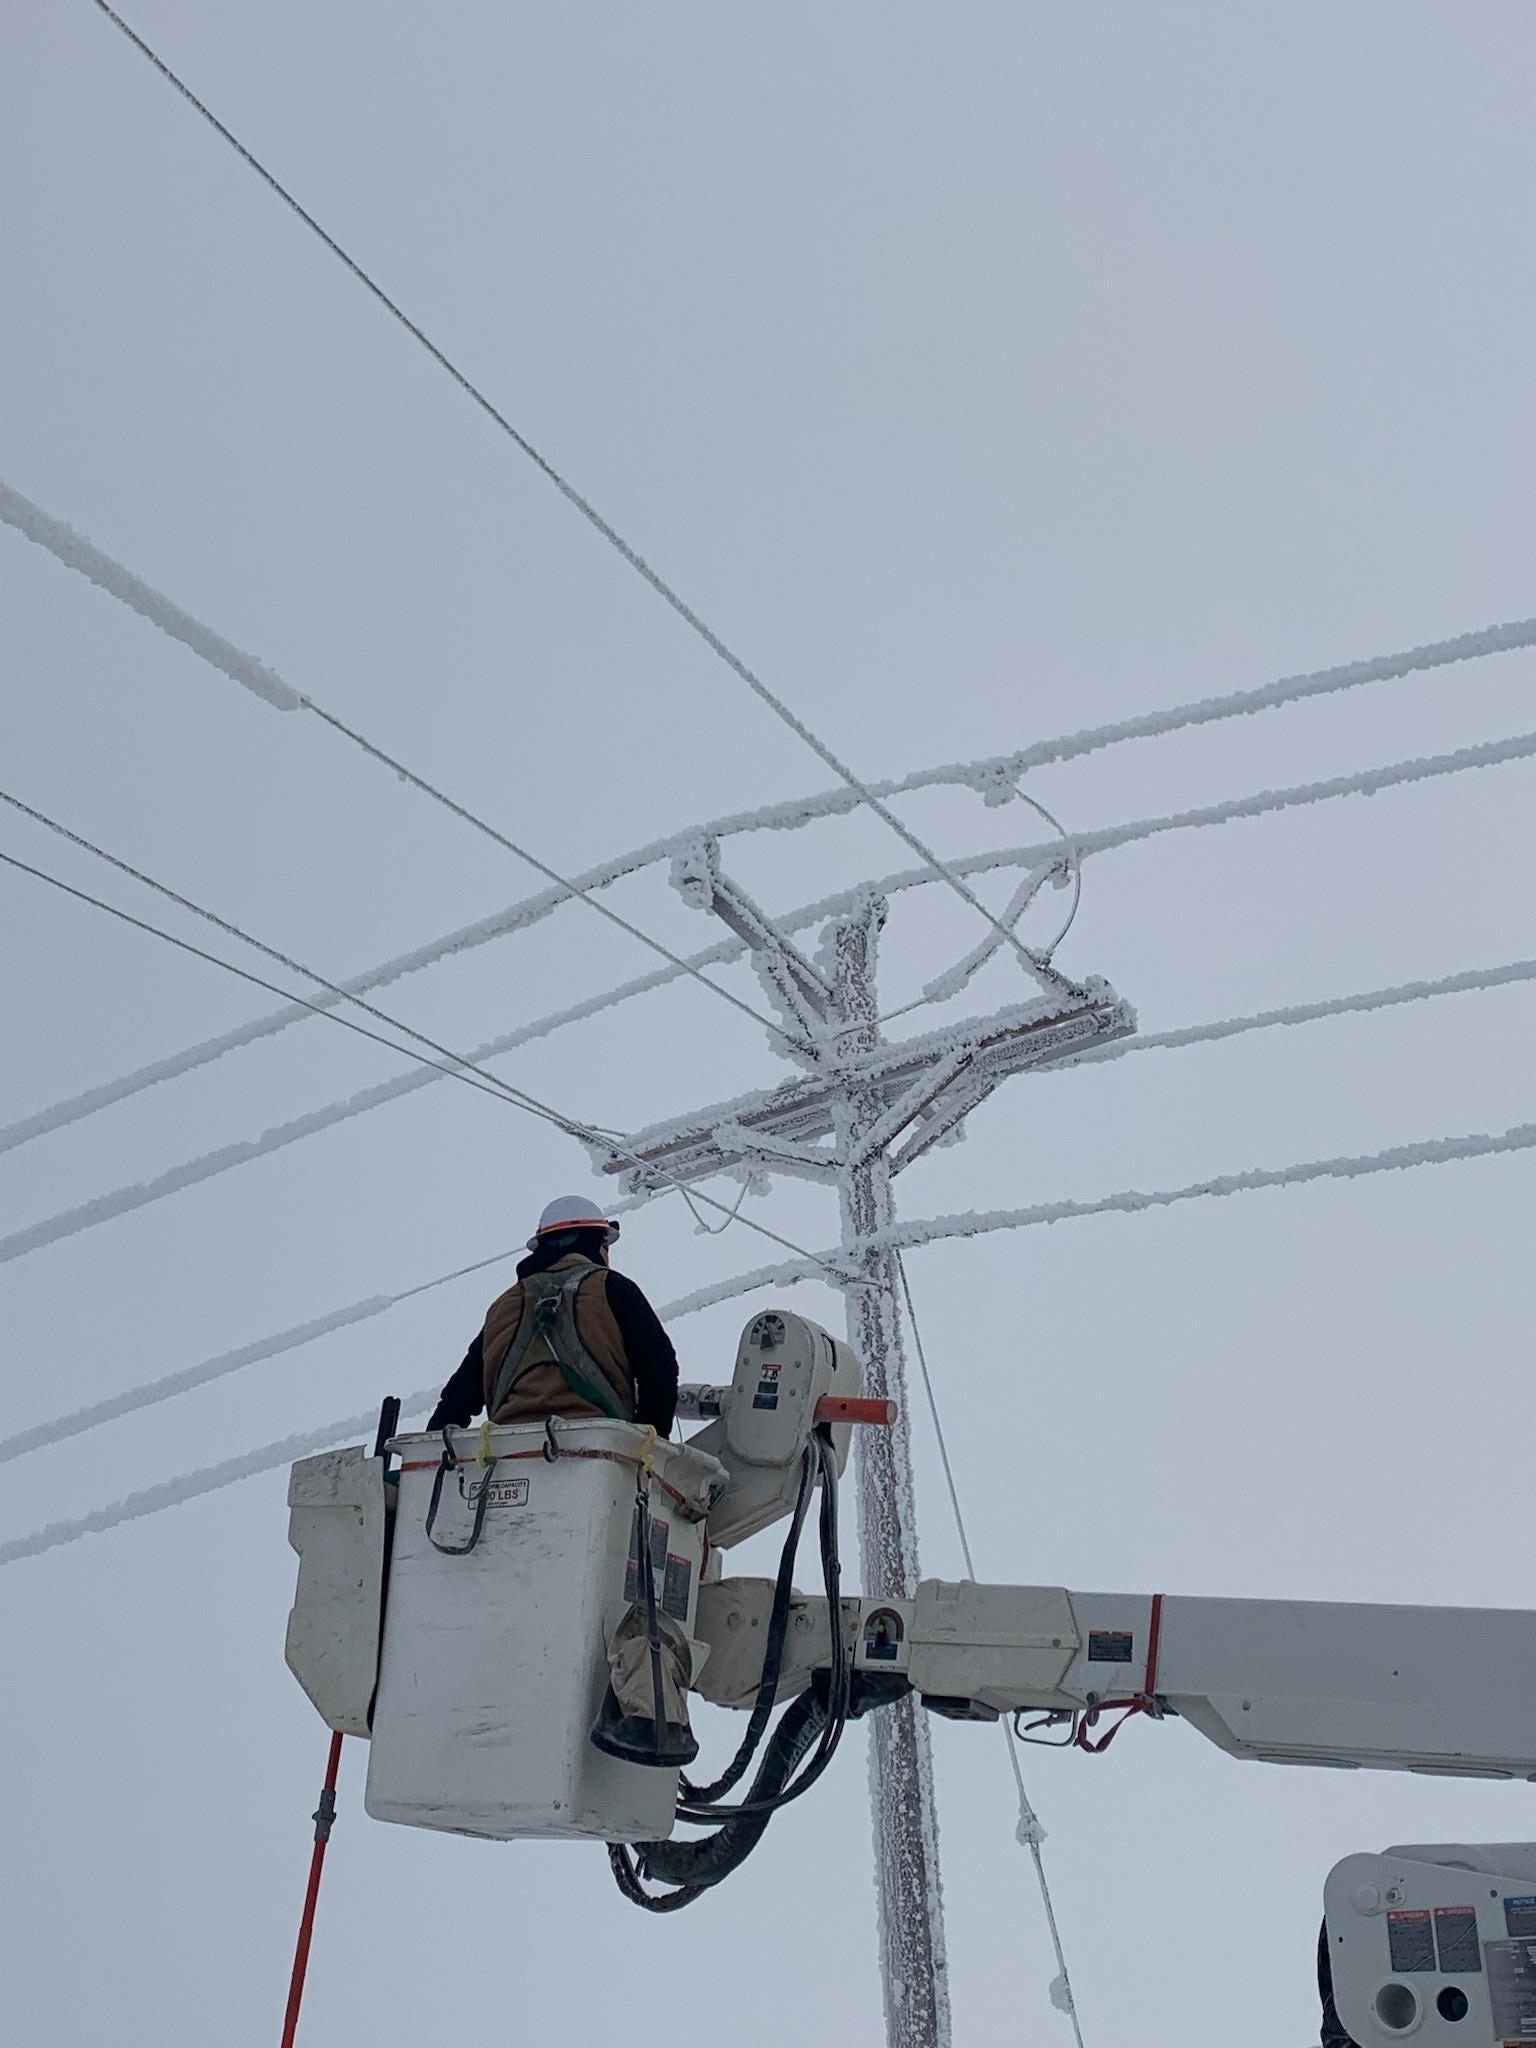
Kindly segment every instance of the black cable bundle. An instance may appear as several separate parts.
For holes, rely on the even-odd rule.
[[[807,1448],[800,1488],[775,1587],[762,1680],[747,1734],[726,1772],[709,1786],[696,1789],[683,1780],[677,1810],[680,1819],[717,1824],[711,1833],[695,1840],[642,1843],[634,1853],[622,1845],[609,1844],[610,1863],[624,1896],[651,1912],[671,1912],[688,1905],[739,1867],[761,1838],[772,1815],[811,1788],[827,1768],[841,1740],[849,1715],[852,1672],[841,1611],[836,1459],[828,1435],[819,1431]],[[825,1682],[818,1680],[790,1705],[774,1730],[746,1799],[731,1807],[717,1802],[745,1773],[770,1714],[782,1664],[795,1550],[817,1472],[823,1482],[819,1533],[831,1639],[831,1668]],[[645,1892],[641,1878],[677,1886],[671,1893],[655,1895]]]

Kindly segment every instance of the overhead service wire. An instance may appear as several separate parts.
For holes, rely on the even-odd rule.
[[[483,1075],[480,1069],[461,1071],[463,1064],[442,1068],[410,1048],[399,1045],[371,1029],[277,985],[109,903],[13,855],[0,851],[0,861],[142,932],[268,991],[299,1003],[323,1017],[376,1042],[401,1055],[467,1083],[496,1099],[537,1117],[585,1144],[598,1144],[642,1165],[642,1161],[628,1153],[616,1135],[567,1117],[559,1111],[494,1076]],[[93,1199],[63,1217],[52,1218],[0,1240],[0,1264],[97,1224],[192,1183],[186,1168],[171,1168],[154,1182]],[[759,1234],[814,1261],[818,1268],[843,1279],[835,1260],[823,1260],[819,1254],[808,1253],[757,1220],[740,1213],[740,1201],[732,1208],[694,1186],[687,1187],[663,1165],[655,1167],[679,1193],[688,1193],[690,1210],[695,1202],[714,1209],[732,1222],[738,1221]],[[258,1141],[256,1145],[225,1149],[241,1156],[226,1163],[241,1163],[271,1148]],[[339,985],[323,981],[321,985],[340,995]],[[177,897],[187,908],[195,908],[188,899]],[[260,946],[260,942],[241,934],[249,944]],[[460,1056],[449,1053],[448,1057],[459,1062]],[[239,929],[228,925],[223,928],[234,931]]]
[[[102,1424],[323,1336],[332,1330],[383,1312],[408,1299],[515,1255],[509,1249],[396,1294],[369,1297],[308,1323],[151,1382],[0,1441],[0,1463]],[[1151,1050],[1180,1049],[1253,1031],[1366,1014],[1455,994],[1489,991],[1536,981],[1536,958],[1398,986],[1128,1039],[1062,1064],[1073,1065]],[[745,1291],[749,1274],[721,1284],[731,1291],[708,1290],[707,1302],[689,1296],[665,1309],[665,1316],[677,1316]],[[762,1284],[770,1284],[784,1269],[762,1269]]]
[[[130,1183],[0,1239],[0,1263],[169,1197],[404,1096],[437,1078],[424,1068],[267,1129],[257,1140],[238,1142],[195,1157],[146,1182]],[[1483,992],[1536,980],[1536,960],[1524,960],[1315,1002],[1140,1035],[1060,1061],[1062,1068],[1154,1050],[1180,1049],[1263,1030],[1376,1011],[1455,994]],[[515,1032],[476,1050],[481,1059],[520,1040]],[[765,1227],[744,1216],[739,1219],[763,1234]]]
[[[1079,2048],[1083,2048],[1083,2040],[1064,1947],[1043,1856],[1045,1832],[1027,1792],[1017,1752],[1017,1740],[1006,1718],[1001,1725],[1015,1786],[1019,1812],[1016,1838],[1031,1855],[1055,1956],[1063,2002]],[[931,1373],[903,1257],[898,1251],[895,1262],[906,1311],[968,1580],[977,1581],[974,1558]]]
[[[465,1072],[425,1059],[423,1055],[327,1008],[306,1002],[303,997],[190,942],[10,853],[0,851],[0,862],[142,932],[266,991],[301,1004],[331,1021],[414,1062],[461,1081],[498,1100],[523,1108],[503,1087],[475,1077],[479,1071]],[[558,1121],[552,1112],[549,1121]]]
[[[720,984],[582,888],[562,877],[558,872],[501,831],[307,696],[304,707],[382,765],[387,765],[398,778],[422,792],[493,841],[578,897],[615,925],[641,941],[681,973],[686,974],[766,1030],[774,1041],[796,1042],[790,1032]]]
[[[1536,620],[1494,627],[1395,655],[1382,656],[1047,741],[1007,756],[925,771],[877,787],[882,795],[946,782],[967,785],[998,801],[1022,797],[1065,839],[1059,820],[1015,783],[1025,768],[1123,742],[1282,705],[1303,698],[1532,644]],[[408,779],[421,779],[288,685],[268,667],[206,627],[73,529],[0,482],[0,518],[245,686],[281,708],[310,708]],[[1075,904],[1052,952],[1075,914],[1083,856],[1168,830],[1215,824],[1346,794],[1365,794],[1432,775],[1521,758],[1532,751],[1536,736],[1525,735],[1438,756],[1105,830],[1071,841]],[[537,917],[575,893],[594,905],[591,890],[677,850],[687,833],[621,857],[574,881],[553,874],[558,893],[460,931],[354,979],[345,994],[427,965],[464,945],[483,943],[524,917]],[[0,1134],[0,1150],[82,1115],[294,1021],[290,1010],[195,1049],[142,1070],[14,1124]],[[722,832],[792,825],[838,809],[835,792],[802,802],[769,806],[710,827]],[[686,961],[646,939],[677,972],[691,974],[732,1001],[738,1000],[703,975],[703,966],[736,958],[743,947],[712,947]],[[1045,849],[1029,848],[968,857],[952,865],[967,874],[1037,858]],[[928,869],[886,878],[878,887],[890,893],[931,878]],[[789,930],[844,906],[838,898],[786,919]],[[616,996],[664,985],[671,976],[654,976],[620,985]],[[427,791],[483,829],[493,830],[428,784]],[[599,997],[573,1014],[592,1014],[605,1005]],[[773,1032],[779,1030],[758,1012],[737,1004]]]
[[[508,417],[235,134],[106,0],[93,0],[98,9],[451,378],[624,561],[742,682],[966,903],[991,925],[1031,974],[1045,986],[1068,990],[1075,986],[998,921],[971,888],[786,704]],[[330,719],[347,737],[368,744],[338,720]]]
[[[1252,819],[1346,796],[1371,795],[1466,771],[1504,765],[1536,757],[1536,732],[1276,791],[1266,791],[1185,812],[1128,821],[1075,836],[1080,859],[1174,832]],[[70,1124],[160,1083],[174,1079],[308,1017],[315,1006],[304,1004],[282,1010],[62,1100],[0,1128],[0,1153]],[[535,922],[565,899],[551,890],[372,968],[344,985],[350,993],[384,984]],[[476,1049],[472,1057],[479,1062],[674,982],[676,970],[661,969],[616,985],[497,1037]],[[422,1071],[316,1111],[316,1130],[431,1083],[434,1076]],[[797,908],[777,922],[791,933],[851,910],[861,891],[844,891]],[[961,866],[974,873],[1005,866],[1029,866],[1051,855],[1049,844],[1035,843],[966,857]],[[634,862],[667,857],[683,842],[669,840],[609,863],[584,877],[589,888],[633,870]],[[926,871],[908,869],[885,876],[871,886],[887,896],[932,882]],[[692,956],[691,965],[727,964],[748,950],[739,939],[726,939]]]
[[[276,948],[7,791],[0,789],[0,802],[217,929],[322,988],[339,1001],[347,1002],[450,1062],[446,1068],[433,1061],[423,1063],[458,1080],[475,1074],[494,1092],[583,1140],[599,1134],[606,1139],[613,1136],[569,1121],[503,1079],[479,1067],[471,1057],[456,1052],[318,972],[309,965]],[[332,1009],[309,1005],[314,1012],[335,1023],[347,1024],[348,1020]],[[380,1040],[413,1061],[421,1057],[410,1049]]]
[[[922,769],[869,785],[881,799],[928,788],[964,786],[1000,803],[1023,793],[1014,786],[1032,768],[1073,760],[1118,745],[1263,712],[1374,683],[1401,680],[1439,668],[1536,647],[1536,618],[1499,623],[1420,645],[1280,678],[1242,690],[1182,703],[1037,742],[1004,755]],[[257,658],[243,652],[109,556],[70,525],[50,515],[0,479],[0,519],[236,681],[283,710],[304,708],[303,695]],[[814,818],[846,814],[864,800],[858,791],[844,788],[783,801],[715,820],[655,845],[650,858],[665,858],[701,831],[720,837],[755,829],[792,829]],[[644,851],[587,877],[587,887],[597,886],[647,862]]]
[[[1045,1226],[1107,1214],[1131,1215],[1197,1200],[1214,1199],[1331,1179],[1352,1179],[1428,1166],[1477,1160],[1536,1149],[1536,1124],[1521,1124],[1496,1134],[1478,1133],[1392,1147],[1378,1153],[1329,1157],[1272,1169],[1253,1169],[1168,1189],[1126,1190],[1095,1200],[1060,1200],[1017,1209],[942,1215],[890,1227],[873,1238],[842,1249],[854,1255],[865,1249],[892,1252],[950,1239],[989,1234],[1008,1229]],[[761,1287],[786,1285],[816,1277],[821,1267],[787,1264],[756,1269],[695,1291],[670,1307],[672,1316],[694,1312]]]
[[[1131,1190],[1093,1202],[1062,1202],[1009,1212],[932,1218],[884,1234],[879,1243],[893,1251],[962,1236],[1048,1224],[1108,1213],[1138,1213],[1152,1207],[1302,1184],[1325,1178],[1348,1178],[1486,1158],[1536,1149],[1536,1124],[1524,1124],[1495,1135],[1478,1134],[1392,1148],[1379,1154],[1299,1163],[1287,1168],[1252,1171],[1151,1194]],[[332,1445],[374,1427],[376,1409],[161,1484],[69,1521],[60,1521],[0,1546],[0,1566],[104,1530]],[[664,1320],[675,1320],[757,1289],[817,1277],[826,1267],[808,1260],[798,1265],[757,1269],[665,1304],[659,1312]],[[404,1399],[405,1414],[422,1413],[438,1399],[437,1385]]]
[[[1008,754],[923,769],[870,785],[882,799],[934,787],[968,787],[993,804],[1027,798],[1017,782],[1030,768],[1070,760],[1137,739],[1164,736],[1377,682],[1400,680],[1458,663],[1536,648],[1536,618],[1492,625],[1439,641],[1279,679],[1244,690],[1181,704],[1031,744]],[[236,647],[108,555],[82,534],[0,480],[0,520],[269,703],[285,709],[314,705],[266,665]],[[612,859],[573,881],[560,880],[558,891],[542,906],[533,898],[526,907],[541,916],[574,893],[580,896],[675,854],[701,835],[722,838],[758,830],[793,830],[819,818],[845,815],[863,800],[847,786],[712,819]],[[962,873],[978,873],[986,863],[973,857],[951,863]],[[493,918],[468,932],[499,923]]]
[[[1075,986],[996,918],[970,887],[889,808],[875,786],[862,780],[787,705],[564,475],[236,135],[107,0],[93,0],[98,9],[261,180],[324,245],[631,568],[741,681],[965,902],[981,916],[1042,984],[1062,989]],[[1311,676],[1288,678],[1263,690],[1246,692],[1173,713],[1151,713],[1057,743],[1053,752],[1034,752],[1028,762],[1066,759],[1120,739],[1151,736],[1184,724],[1202,723],[1360,683],[1399,676],[1412,657],[1388,656]],[[1536,638],[1536,620],[1463,636],[1464,649],[1451,660],[1528,645]]]
[[[84,1406],[0,1440],[0,1464],[90,1432],[124,1416],[164,1402],[388,1312],[406,1302],[518,1256],[518,1248],[511,1247],[395,1293],[370,1296],[294,1326]]]
[[[580,899],[597,913],[778,1037],[787,1036],[781,1027],[600,900],[581,882],[567,879],[547,863],[385,751],[307,695],[295,690],[273,671],[197,621],[66,523],[57,520],[10,487],[0,483],[0,518],[227,674],[277,708],[307,710],[391,771],[535,869],[570,898]]]

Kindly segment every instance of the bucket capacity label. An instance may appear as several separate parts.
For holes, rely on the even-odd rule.
[[[525,1506],[529,1497],[529,1479],[525,1477],[503,1479],[493,1478],[487,1486],[487,1507]]]

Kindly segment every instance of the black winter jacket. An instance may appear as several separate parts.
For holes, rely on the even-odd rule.
[[[660,1436],[670,1437],[675,1417],[678,1376],[677,1356],[664,1328],[641,1289],[627,1277],[608,1268],[606,1280],[607,1301],[619,1330],[636,1391],[636,1422],[654,1426]],[[466,1426],[484,1407],[484,1367],[481,1332],[476,1334],[459,1366],[442,1389],[441,1397],[427,1424],[428,1430]],[[522,1260],[516,1269],[519,1280],[548,1268],[572,1249],[568,1239],[558,1249],[551,1240]]]

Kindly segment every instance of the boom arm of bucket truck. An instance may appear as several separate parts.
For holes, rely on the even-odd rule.
[[[910,1601],[843,1600],[843,1624],[856,1671],[916,1692],[929,1709],[962,1720],[1033,1714],[1036,1739],[1100,1749],[1126,1714],[1180,1718],[1234,1757],[1325,1766],[1536,1779],[1536,1612],[1074,1592],[1064,1588],[927,1581]],[[716,1552],[790,1511],[802,1446],[829,1399],[858,1393],[854,1354],[801,1316],[769,1310],[747,1324],[729,1387],[682,1389],[681,1416],[715,1419],[690,1441],[728,1466],[732,1484],[708,1517]],[[746,1708],[757,1698],[773,1589],[770,1580],[715,1577],[700,1590],[696,1634],[709,1648],[694,1688],[714,1704]],[[777,1693],[789,1698],[831,1663],[826,1601],[795,1597]],[[842,1458],[850,1431],[834,1431]]]
[[[993,1719],[1006,1712],[1033,1716],[1037,1739],[1100,1749],[1124,1716],[1177,1717],[1236,1758],[1340,1768],[1394,1769],[1459,1776],[1536,1779],[1536,1612],[1077,1592],[1062,1588],[925,1581],[911,1601],[844,1600],[842,1621],[856,1670],[905,1682],[930,1709],[957,1719]],[[750,1706],[758,1680],[771,1584],[758,1579],[723,1579],[701,1589],[697,1631],[711,1651],[698,1680],[700,1695],[723,1706]],[[797,1596],[788,1635],[781,1692],[790,1695],[831,1662],[826,1602]]]

